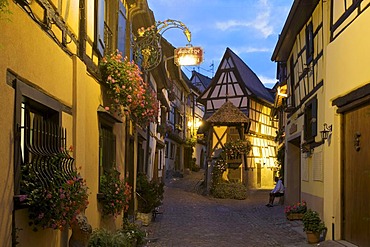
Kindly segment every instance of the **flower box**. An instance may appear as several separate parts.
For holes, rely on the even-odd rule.
[[[292,205],[286,206],[284,211],[288,220],[302,220],[304,214],[307,210],[307,205],[305,201],[303,201]]]
[[[242,159],[240,158],[229,158],[225,161],[229,164],[239,164],[239,166],[242,162]]]
[[[288,220],[292,221],[293,220],[302,220],[304,214],[302,213],[292,213],[290,214],[289,214],[286,216]]]

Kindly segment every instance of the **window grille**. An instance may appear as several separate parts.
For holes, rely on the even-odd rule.
[[[36,176],[36,180],[45,188],[56,185],[60,186],[68,180],[73,178],[73,172],[76,170],[74,166],[74,159],[70,156],[69,151],[66,147],[66,142],[67,134],[65,129],[50,121],[42,119],[43,117],[26,111],[24,122],[24,125],[20,127],[21,139],[21,147],[23,159],[22,162],[22,173],[24,176],[26,172],[31,172],[26,169],[32,169],[32,171]]]

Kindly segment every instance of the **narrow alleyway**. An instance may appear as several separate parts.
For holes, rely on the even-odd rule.
[[[185,247],[202,246],[200,247],[246,246],[250,247],[257,246],[313,246],[306,243],[306,238],[302,231],[301,222],[285,220],[284,211],[284,206],[277,205],[271,208],[265,206],[268,198],[268,190],[251,190],[248,199],[241,201],[237,200],[219,199],[203,196],[196,193],[196,185],[203,175],[201,172],[197,173],[193,173],[182,178],[174,178],[166,180],[166,184],[163,204],[162,208],[163,214],[157,216],[156,220],[148,228],[150,242],[146,246],[177,247]]]

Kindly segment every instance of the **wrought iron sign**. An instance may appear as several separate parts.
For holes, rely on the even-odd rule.
[[[200,47],[193,47],[190,45],[191,37],[191,33],[189,29],[182,22],[175,20],[169,19],[165,21],[158,21],[156,25],[148,28],[140,28],[138,31],[138,37],[134,37],[134,60],[139,64],[140,64],[145,71],[149,71],[153,69],[159,65],[162,60],[162,51],[161,42],[162,34],[166,31],[173,28],[177,28],[182,30],[189,44],[188,46],[181,49],[180,50],[179,54],[195,55],[199,57],[196,64],[199,64],[202,60],[203,52]],[[196,65],[194,64],[181,64],[181,56],[178,55],[178,65]]]

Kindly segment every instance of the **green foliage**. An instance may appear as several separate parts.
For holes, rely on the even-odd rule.
[[[235,140],[227,142],[224,145],[224,151],[226,155],[226,156],[234,158],[242,154],[247,154],[250,152],[251,148],[251,143],[247,140],[243,140],[237,139],[239,140]]]
[[[221,182],[211,188],[211,193],[214,197],[218,198],[227,199],[225,198],[232,199],[243,200],[247,198],[247,188],[244,184],[240,183],[233,183]]]
[[[138,208],[139,212],[146,213],[150,213],[157,207],[161,205],[163,198],[164,188],[164,184],[153,180],[149,181],[146,175],[142,173],[139,173],[137,177],[137,182],[136,191],[138,195],[137,200],[138,198]]]
[[[52,169],[53,173],[53,181],[46,187],[41,180],[37,177],[38,172],[33,164],[27,164],[22,167],[22,177],[21,186],[23,194],[19,200],[28,205],[29,217],[29,225],[34,226],[33,230],[36,231],[41,227],[43,229],[48,228],[64,230],[64,228],[77,223],[76,216],[85,210],[88,204],[88,196],[86,183],[76,171],[73,171],[71,179],[65,179],[66,174],[62,170],[58,169],[57,164],[59,161],[58,157],[52,158],[48,164]],[[63,181],[60,184],[56,181]]]
[[[102,211],[103,215],[110,215],[116,217],[122,213],[127,211],[129,206],[129,202],[131,198],[131,186],[126,182],[120,179],[120,172],[115,169],[113,169],[108,172],[105,172],[103,176],[100,179],[100,191],[103,195],[103,197],[100,201],[102,205]]]
[[[221,157],[219,157],[213,167],[212,174],[212,188],[221,182],[222,182],[222,175],[226,170],[227,169],[226,164],[223,158]]]
[[[185,142],[185,145],[189,147],[193,147],[191,148],[195,147],[197,140],[196,138],[187,138]]]
[[[121,231],[111,232],[103,228],[99,229],[95,229],[90,237],[88,245],[88,247],[129,247],[133,246],[133,245],[130,239],[122,232]]]
[[[328,228],[325,227],[325,226],[324,222],[322,222],[319,215],[316,211],[309,209],[308,209],[306,213],[304,215],[302,221],[304,226],[303,230],[306,231],[310,231],[320,233]]]
[[[129,222],[126,218],[125,220],[122,229],[118,230],[121,232],[125,234],[128,239],[132,242],[136,242],[136,244],[140,246],[140,245],[144,244],[145,241],[144,240],[146,236],[146,232],[140,229],[140,227],[134,223]]]
[[[200,168],[196,163],[196,158],[192,158],[190,165],[190,170],[196,172],[197,172],[201,169]]]
[[[278,150],[276,158],[278,163],[278,169],[279,175],[280,177],[284,177],[284,170],[283,168],[285,156],[285,148],[284,146],[282,147]]]

